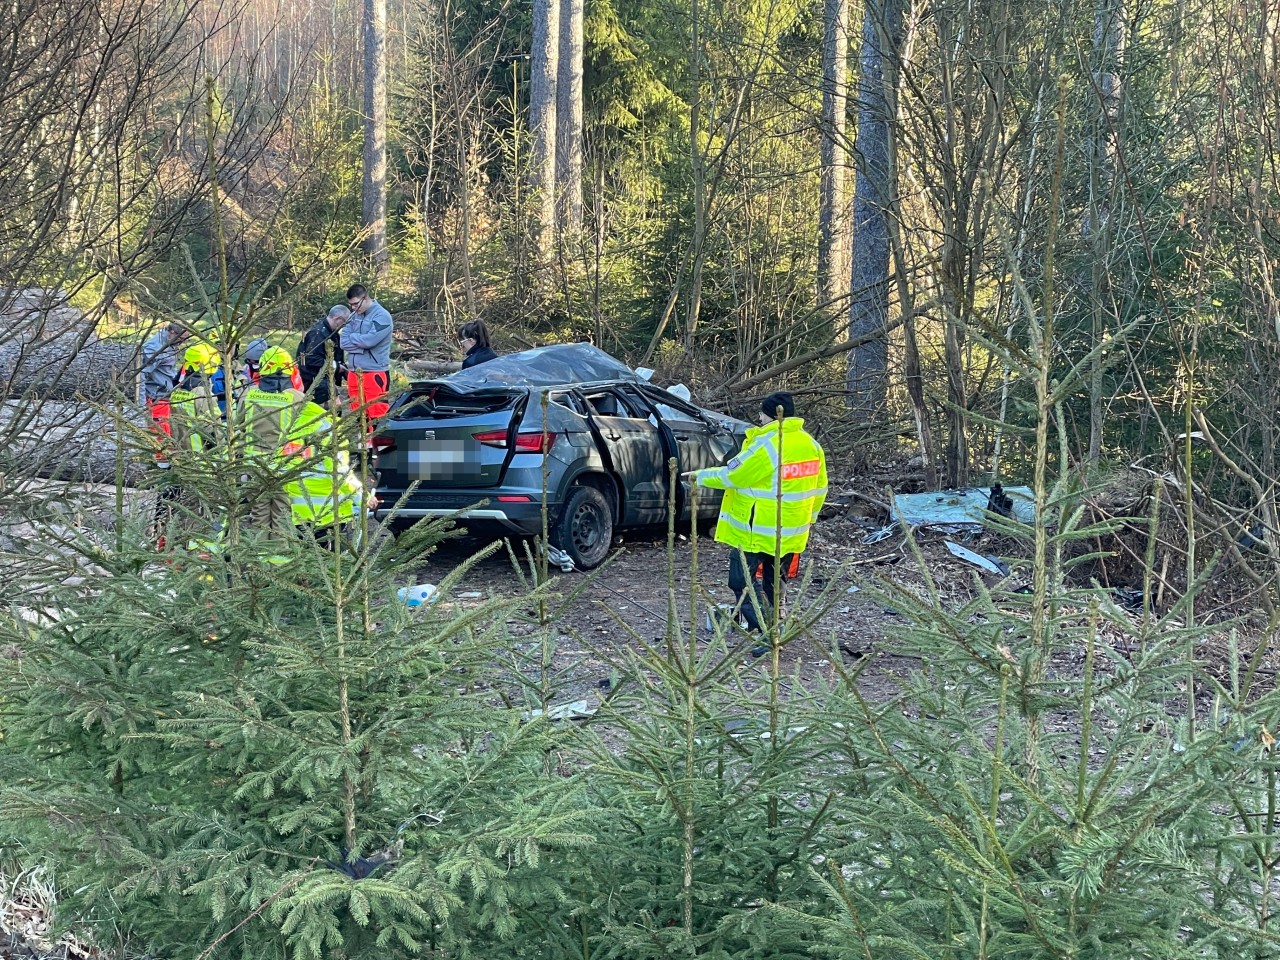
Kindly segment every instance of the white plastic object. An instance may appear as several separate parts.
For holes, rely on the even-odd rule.
[[[548,545],[547,552],[547,557],[550,564],[558,567],[562,572],[566,573],[573,572],[575,568],[574,562],[567,552],[560,549],[554,546]]]
[[[438,592],[437,588],[434,584],[424,583],[409,587],[402,587],[397,590],[397,597],[409,607],[413,608],[435,602]]]
[[[667,392],[685,401],[691,401],[691,392],[685,384],[681,383],[667,388]]]
[[[655,373],[654,369],[641,367],[634,370],[638,378],[644,381],[649,381]]]
[[[736,604],[717,603],[707,608],[705,623],[707,631],[714,631],[722,624],[732,623],[736,619],[735,608]]]

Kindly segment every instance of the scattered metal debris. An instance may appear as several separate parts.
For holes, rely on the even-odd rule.
[[[993,503],[992,494],[995,487],[971,487],[958,490],[902,495],[895,497],[892,505],[895,519],[903,525],[913,527],[943,527],[961,529],[982,526],[988,518],[988,506]],[[1034,494],[1030,487],[999,488],[1000,507],[1007,500],[1011,518],[1024,523],[1034,522]]]
[[[980,554],[950,540],[943,541],[952,555],[982,569],[1000,576],[1008,576],[1010,569],[1007,564],[995,557]]]
[[[578,721],[588,719],[596,713],[597,708],[588,700],[583,699],[562,704],[548,706],[545,710],[540,708],[526,711],[522,714],[522,719],[526,721],[543,718],[553,722],[566,721]]]

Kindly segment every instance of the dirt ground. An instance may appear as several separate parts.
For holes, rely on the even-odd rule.
[[[727,585],[729,549],[708,539],[698,539],[697,583],[692,572],[693,545],[682,535],[670,551],[665,531],[628,532],[615,541],[615,555],[601,569],[589,573],[553,571],[551,588],[558,597],[572,597],[556,623],[556,648],[550,672],[556,677],[556,704],[595,705],[608,691],[609,678],[627,650],[648,642],[660,646],[667,636],[668,577],[675,585],[675,604],[683,637],[692,618],[691,593],[697,597],[697,626],[704,642],[708,636],[705,609],[714,602],[731,607],[734,597]],[[860,666],[859,689],[871,700],[884,700],[898,691],[893,677],[918,668],[918,660],[894,653],[893,632],[905,622],[900,615],[871,599],[864,588],[871,577],[901,570],[906,582],[915,582],[920,576],[901,536],[868,547],[861,543],[869,525],[843,518],[819,522],[812,534],[801,582],[788,584],[787,612],[811,609],[820,598],[825,611],[804,636],[788,644],[780,651],[781,671],[802,685],[834,677],[833,658],[838,656],[846,667]],[[521,581],[505,548],[471,567],[452,593],[462,606],[483,604],[488,598],[513,596],[521,591]],[[443,543],[419,575],[423,582],[437,582],[493,539],[465,536]],[[942,552],[935,574],[968,597],[978,571],[949,556],[938,540],[925,546],[930,557]],[[732,633],[741,652],[739,680],[747,690],[764,680],[770,657],[751,657],[752,640]],[[509,623],[514,635],[537,635],[538,627],[522,617]]]
[[[727,585],[728,549],[707,539],[699,539],[697,584],[692,573],[693,548],[687,537],[679,537],[670,555],[665,531],[627,532],[615,542],[615,556],[597,572],[552,573],[552,591],[562,598],[577,592],[556,622],[556,644],[550,672],[555,678],[554,704],[589,709],[608,693],[610,677],[627,652],[645,642],[661,646],[667,634],[668,575],[674,583],[676,611],[686,625],[691,619],[691,589],[697,597],[697,627],[703,629],[708,604],[734,602]],[[862,541],[880,522],[843,508],[816,524],[805,559],[808,581],[803,597],[796,583],[788,586],[791,611],[808,609],[821,593],[827,609],[809,631],[780,652],[782,672],[802,686],[834,677],[833,658],[860,668],[859,689],[871,701],[888,700],[900,690],[895,678],[919,669],[919,661],[895,650],[895,632],[905,626],[906,619],[868,594],[868,583],[881,577],[925,598],[925,573],[900,532],[870,545]],[[980,583],[1026,590],[1016,571],[1008,578],[982,570],[948,552],[945,540],[960,542],[980,554],[999,557],[1026,547],[982,530],[948,534],[921,530],[916,537],[925,566],[947,606],[958,606],[973,596]],[[469,569],[454,591],[453,601],[466,606],[486,603],[487,598],[516,596],[523,588],[507,551],[502,549]],[[466,536],[443,543],[417,578],[436,583],[493,539]],[[1223,621],[1241,615],[1228,578],[1207,591],[1196,622]],[[748,689],[765,680],[770,658],[750,656],[751,640],[740,638],[739,682]],[[1227,635],[1207,634],[1200,651],[1212,670],[1226,677]],[[512,634],[532,637],[527,649],[532,662],[539,628],[530,622],[532,611],[521,611],[522,617],[510,623]],[[1084,659],[1080,651],[1060,651],[1049,669],[1068,675],[1078,672]],[[1269,686],[1280,664],[1280,656],[1268,653],[1263,659],[1263,686]],[[1246,655],[1266,638],[1241,629],[1239,650]],[[1118,604],[1135,603],[1133,587],[1113,584]],[[1126,641],[1104,630],[1100,638],[1126,653]],[[1141,590],[1130,618],[1140,618]]]

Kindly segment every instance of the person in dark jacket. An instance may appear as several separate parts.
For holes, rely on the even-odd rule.
[[[482,320],[474,320],[461,326],[458,331],[459,344],[466,354],[462,362],[462,369],[466,369],[497,358],[497,353],[492,349],[488,329]]]
[[[315,323],[300,341],[295,355],[304,390],[312,390],[314,383],[314,403],[327,408],[334,393],[333,383],[345,384],[347,371],[343,351],[338,334],[351,317],[351,311],[344,303],[332,307],[326,316]],[[328,362],[328,349],[332,349],[332,366],[326,369]]]

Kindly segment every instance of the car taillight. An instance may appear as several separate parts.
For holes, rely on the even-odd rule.
[[[515,451],[519,453],[537,453],[544,454],[548,452],[554,444],[555,434],[545,434],[540,431],[517,433],[515,440]],[[472,434],[473,438],[484,445],[505,449],[508,445],[506,431],[499,430]]]
[[[374,435],[370,442],[370,446],[375,454],[384,454],[396,450],[396,444],[393,437],[386,435]]]
[[[549,452],[554,443],[555,434],[539,432],[523,432],[517,434],[515,447],[518,452],[527,452],[545,454]]]

